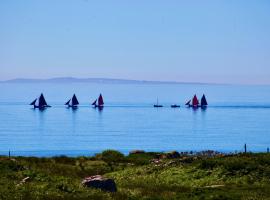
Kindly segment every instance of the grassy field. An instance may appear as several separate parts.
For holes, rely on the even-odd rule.
[[[133,154],[125,156],[118,152],[114,151],[106,151],[93,157],[85,157],[71,158],[62,156],[49,158],[21,157],[0,157],[0,200],[24,199],[28,200],[37,199],[105,199],[251,199],[270,199],[270,154],[247,154],[225,155],[206,156],[202,155],[183,155],[178,158],[170,159],[165,156],[161,159],[156,159],[161,156],[156,153]],[[89,176],[99,174],[112,178],[116,181],[118,191],[115,193],[110,193],[95,189],[86,188],[81,185],[82,178]],[[26,177],[30,177],[24,184],[22,181]]]

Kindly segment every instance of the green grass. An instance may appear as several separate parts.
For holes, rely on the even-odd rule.
[[[86,157],[70,158],[65,156],[48,158],[22,157],[13,157],[11,160],[6,157],[0,157],[0,200],[25,199],[29,200],[36,199],[127,199],[237,199],[248,199],[253,200],[270,199],[270,154],[240,154],[227,156],[217,155],[211,158],[204,156],[185,156],[175,159],[163,159],[157,164],[150,161],[158,157],[157,153],[134,154],[126,156],[111,149],[93,157]],[[99,174],[113,178],[116,182],[118,191],[114,194],[99,190],[82,187],[81,182],[84,177]],[[19,184],[24,177],[30,177],[29,181],[23,184]]]

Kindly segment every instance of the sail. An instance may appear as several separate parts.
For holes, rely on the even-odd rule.
[[[42,107],[47,106],[47,103],[42,93],[39,98],[39,105],[37,106]]]
[[[79,103],[75,94],[74,94],[72,98],[72,106],[75,106],[79,104]]]
[[[96,107],[97,99],[91,104],[94,105],[95,105]]]
[[[191,101],[190,99],[185,105],[190,105]]]
[[[37,100],[37,98],[32,102],[31,101],[30,105],[35,105],[35,104]]]
[[[100,95],[98,99],[98,106],[103,106],[104,104],[103,98],[101,94]]]
[[[72,99],[68,100],[65,104],[65,105],[69,105],[69,104],[71,100]]]
[[[192,106],[198,106],[199,104],[199,103],[198,99],[196,95],[195,94],[192,100]]]
[[[203,95],[201,99],[201,106],[207,106],[208,105],[205,95]]]

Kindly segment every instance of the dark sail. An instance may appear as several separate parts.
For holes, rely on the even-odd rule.
[[[194,95],[192,102],[192,106],[198,106],[199,104],[199,102],[196,95]]]
[[[79,103],[75,94],[74,94],[72,98],[72,106],[75,106],[79,104]]]
[[[39,108],[47,106],[47,103],[42,93],[41,96],[39,98],[39,105],[37,106],[41,107]]]
[[[98,106],[103,106],[104,104],[103,98],[101,94],[100,95],[98,99]]]
[[[190,99],[185,105],[190,105],[191,101]]]
[[[97,100],[97,99],[91,104],[95,106],[96,106]]]
[[[208,105],[207,101],[205,97],[205,95],[203,95],[201,99],[201,106],[207,106]]]
[[[71,100],[72,99],[68,100],[69,101],[65,103],[65,105],[69,105],[69,104]]]
[[[36,98],[32,103],[29,104],[31,105],[35,105],[35,104],[37,100]]]

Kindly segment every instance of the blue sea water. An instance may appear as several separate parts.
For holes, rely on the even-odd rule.
[[[211,85],[202,84],[134,84],[62,83],[41,83],[35,84],[25,83],[21,84],[15,83],[0,83],[0,154],[8,154],[9,149],[12,155],[42,156],[65,155],[73,156],[84,155],[92,155],[107,149],[115,149],[125,153],[135,149],[142,149],[148,151],[167,151],[171,150],[186,151],[214,150],[226,152],[242,151],[246,142],[249,151],[259,152],[264,151],[270,146],[270,86]],[[205,93],[210,105],[206,110],[186,108],[183,104],[195,94],[200,96]],[[42,111],[32,109],[29,103],[37,97],[43,92],[47,101],[52,107]],[[90,104],[99,94],[103,94],[106,107],[101,111],[92,108]],[[80,105],[77,110],[68,109],[63,105],[74,93],[77,95]],[[156,102],[157,97],[164,108],[152,108]],[[181,108],[171,109],[170,105],[175,103],[180,104]]]

